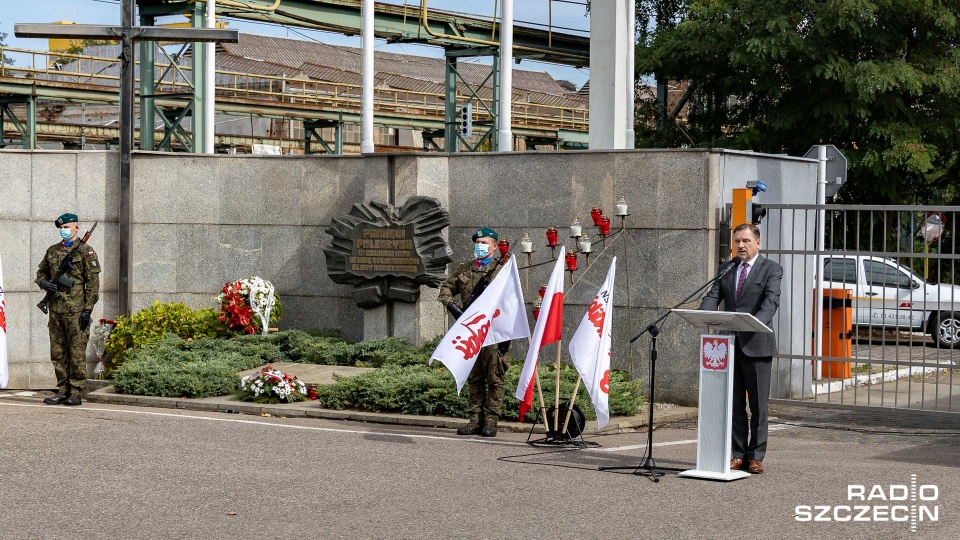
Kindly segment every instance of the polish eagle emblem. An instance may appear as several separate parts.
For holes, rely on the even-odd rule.
[[[728,343],[714,338],[712,339],[704,339],[702,351],[702,364],[705,369],[716,370],[723,370],[727,368],[728,350]]]

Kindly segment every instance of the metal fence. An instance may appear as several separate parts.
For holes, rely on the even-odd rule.
[[[960,285],[957,232],[960,207],[914,206],[764,205],[768,213],[762,224],[762,252],[785,267],[780,310],[774,322],[780,353],[774,360],[774,378],[771,383],[771,402],[843,408],[905,410],[939,414],[960,413]],[[816,250],[818,214],[824,212],[825,249]],[[823,318],[817,318],[817,276],[822,275]]]

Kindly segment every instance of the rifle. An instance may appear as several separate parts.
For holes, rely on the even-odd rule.
[[[54,277],[49,281],[68,288],[73,286],[74,282],[64,274],[72,268],[71,260],[82,244],[86,244],[89,240],[97,226],[99,222],[95,222],[91,229],[87,231],[81,240],[80,239],[67,256],[61,263]],[[55,298],[59,298],[60,292],[48,291],[44,298],[37,306],[44,314],[48,314],[49,308],[49,303]]]

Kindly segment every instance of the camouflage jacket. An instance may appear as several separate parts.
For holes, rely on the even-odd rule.
[[[438,297],[439,302],[445,306],[450,302],[455,301],[455,297],[459,296],[457,303],[463,310],[471,294],[478,283],[497,262],[493,258],[488,264],[481,268],[477,268],[475,260],[459,265],[441,285]],[[491,281],[503,267],[501,263],[491,276]]]
[[[95,252],[89,245],[81,243],[80,247],[74,255],[71,261],[71,267],[63,274],[74,283],[71,287],[60,286],[60,296],[50,301],[50,311],[58,313],[78,312],[85,310],[92,310],[99,298],[99,291],[100,287],[99,278],[101,267]],[[49,247],[39,265],[36,276],[35,283],[39,284],[41,280],[53,281],[61,263],[69,254],[74,246],[67,248],[60,242]]]

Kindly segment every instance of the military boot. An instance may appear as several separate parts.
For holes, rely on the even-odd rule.
[[[481,427],[477,421],[471,419],[467,424],[461,427],[457,431],[457,435],[475,435],[481,432]]]
[[[73,393],[66,398],[63,402],[63,405],[70,406],[76,406],[81,405],[82,401],[79,393]]]
[[[484,422],[483,427],[480,431],[480,435],[484,437],[495,437],[497,433],[497,419],[486,419]]]
[[[50,405],[55,405],[60,404],[67,400],[70,394],[63,392],[58,392],[55,396],[51,396],[44,399],[42,403]]]

